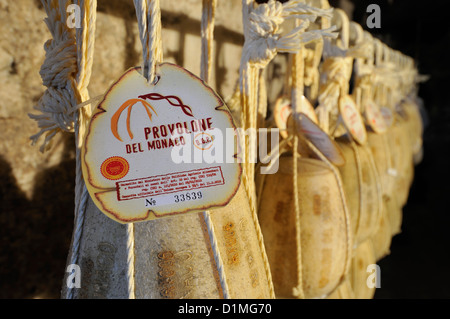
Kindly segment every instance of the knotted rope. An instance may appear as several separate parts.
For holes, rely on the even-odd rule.
[[[36,120],[40,131],[31,137],[32,145],[36,144],[41,136],[46,136],[40,148],[41,152],[49,149],[51,140],[58,132],[74,132],[76,123],[78,119],[78,110],[77,106],[82,100],[86,100],[87,93],[86,89],[90,78],[92,63],[95,23],[95,1],[79,1],[81,12],[82,26],[76,31],[67,25],[67,7],[70,1],[58,0],[42,1],[47,16],[44,20],[52,36],[43,46],[46,53],[44,62],[40,69],[40,73],[43,83],[47,88],[35,108],[41,114],[29,114],[30,118]]]
[[[319,120],[321,128],[326,132],[333,131],[338,124],[339,111],[337,106],[340,98],[348,94],[349,90],[349,84],[353,68],[353,59],[359,57],[366,57],[366,43],[362,43],[349,48],[349,40],[348,33],[349,31],[348,18],[342,10],[336,9],[335,11],[341,19],[342,25],[341,34],[341,41],[336,46],[329,41],[325,41],[323,54],[324,60],[320,71],[321,76],[318,100],[320,110],[325,112],[319,112]]]
[[[360,106],[361,113],[363,113],[365,108],[365,102],[369,99],[373,99],[373,93],[372,88],[374,80],[374,52],[375,50],[372,37],[368,32],[364,31],[359,24],[352,22],[351,23],[352,28],[355,35],[355,45],[365,46],[365,55],[356,58],[354,71],[355,75],[354,88],[354,94],[353,94],[356,104]]]
[[[41,114],[29,114],[30,118],[37,121],[40,131],[31,137],[32,145],[36,144],[40,137],[44,135],[45,139],[40,148],[41,152],[49,149],[51,140],[58,132],[74,132],[76,139],[76,168],[74,230],[70,255],[70,262],[75,265],[78,261],[78,257],[83,224],[85,207],[89,196],[83,180],[81,169],[81,154],[80,149],[85,129],[86,121],[90,115],[90,103],[87,88],[91,74],[95,38],[96,0],[79,0],[78,4],[81,10],[81,27],[75,31],[67,25],[67,8],[70,2],[65,0],[41,1],[48,17],[44,20],[52,36],[44,45],[46,56],[40,72],[43,83],[47,88],[35,108]],[[74,289],[68,288],[66,298],[73,298]]]
[[[323,46],[323,42],[320,40],[315,43],[314,49],[307,48],[305,47],[303,51],[304,57],[304,85],[310,88],[309,97],[312,102],[316,100],[318,95],[319,83],[320,78],[319,67],[321,60]]]
[[[319,16],[327,16],[331,15],[331,10],[323,10],[309,6],[297,0],[292,0],[283,4],[272,0],[265,4],[261,4],[255,7],[251,0],[243,0],[243,18],[245,39],[240,68],[240,85],[242,110],[241,115],[241,124],[244,130],[251,128],[256,128],[258,92],[258,69],[263,69],[274,57],[279,52],[295,53],[299,51],[302,44],[319,39],[334,29],[326,30],[313,30],[306,32],[306,28]],[[254,165],[255,160],[253,157],[255,148],[251,148],[248,137],[244,142],[244,159],[245,173],[251,182],[254,177]],[[280,26],[287,19],[299,19],[300,23],[284,35]]]

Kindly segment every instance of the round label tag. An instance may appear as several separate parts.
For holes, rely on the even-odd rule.
[[[339,147],[336,142],[315,123],[304,113],[299,113],[294,115],[293,115],[297,125],[297,129],[299,134],[308,140],[332,163],[337,166],[341,166],[345,164],[345,160]]]
[[[280,131],[280,135],[284,138],[288,138],[287,125],[287,121],[288,117],[292,114],[292,110],[290,102],[288,99],[281,97],[277,99],[277,100],[274,107],[273,114],[276,126],[278,127]]]
[[[375,132],[380,134],[386,132],[387,128],[385,121],[379,107],[372,100],[368,100],[365,105],[365,116],[368,124],[373,130]]]
[[[355,103],[351,97],[347,95],[347,96],[341,98],[339,104],[340,113],[345,126],[354,139],[361,145],[365,143],[367,139],[367,134],[362,117],[361,116],[356,107]]]
[[[302,95],[297,106],[297,113],[302,113],[308,116],[313,122],[317,124],[318,122],[317,114],[316,113],[314,108],[308,99],[303,95]]]
[[[280,129],[280,133],[283,138],[288,138],[287,125],[287,121],[289,117],[293,112],[292,109],[291,102],[288,98],[280,97],[276,102],[274,109],[274,117],[276,125]],[[318,123],[317,115],[316,114],[314,108],[307,98],[303,95],[302,95],[297,106],[297,113],[302,113],[309,117],[314,123]]]
[[[131,68],[109,89],[95,111],[89,124],[82,149],[82,166],[87,188],[95,204],[109,217],[121,223],[133,222],[153,219],[176,214],[199,211],[226,205],[235,194],[240,184],[241,170],[239,146],[235,128],[230,112],[218,95],[195,75],[176,65],[163,62],[158,69],[159,81],[155,84],[149,84],[140,72],[140,68]]]

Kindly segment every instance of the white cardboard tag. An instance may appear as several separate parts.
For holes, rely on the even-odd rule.
[[[124,223],[148,220],[183,213],[199,211],[226,205],[235,194],[240,184],[241,170],[239,150],[235,135],[235,128],[230,112],[218,95],[199,78],[181,67],[166,62],[159,66],[159,81],[154,85],[147,82],[140,72],[140,68],[131,68],[110,88],[92,116],[86,135],[82,153],[83,172],[88,190],[95,204],[109,217],[119,222]]]
[[[355,103],[352,98],[348,94],[340,99],[339,104],[339,108],[342,119],[346,128],[353,138],[361,145],[365,143],[367,139],[367,134],[362,117],[361,116],[356,107]]]
[[[368,100],[365,104],[365,116],[368,124],[372,129],[375,132],[379,134],[386,132],[387,128],[386,123],[381,112],[379,107],[372,100]]]
[[[281,97],[279,98],[278,98],[276,102],[273,110],[273,114],[276,126],[278,127],[280,131],[280,135],[284,138],[288,138],[287,125],[287,120],[292,113],[292,110],[290,102],[288,99]]]
[[[336,142],[304,113],[299,113],[294,115],[293,115],[297,127],[298,133],[308,140],[332,163],[337,166],[341,166],[345,164],[345,160],[339,147]]]
[[[303,95],[302,95],[297,106],[297,113],[303,113],[308,116],[310,120],[312,120],[317,125],[318,121],[317,115],[314,108],[309,100]]]
[[[280,133],[283,138],[288,138],[287,123],[289,116],[293,113],[292,108],[291,102],[288,98],[281,97],[276,101],[274,109],[274,117],[276,125],[280,129]],[[303,95],[302,95],[297,106],[297,113],[303,113],[310,118],[313,122],[317,124],[318,120],[314,108],[307,98]]]

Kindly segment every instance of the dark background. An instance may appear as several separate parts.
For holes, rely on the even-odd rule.
[[[408,298],[431,299],[450,297],[450,277],[447,272],[450,259],[449,241],[450,173],[448,160],[450,151],[450,92],[449,85],[450,61],[448,57],[450,49],[450,25],[448,21],[447,1],[425,1],[411,0],[371,1],[329,1],[333,7],[353,7],[353,20],[365,27],[367,15],[366,11],[368,4],[375,3],[381,6],[381,28],[368,30],[392,48],[414,58],[420,73],[430,75],[430,79],[420,86],[419,95],[423,98],[428,115],[428,123],[424,135],[424,159],[415,169],[415,177],[408,202],[403,211],[402,233],[393,238],[390,255],[378,262],[381,268],[381,288],[376,290],[375,299],[395,299]],[[59,166],[41,173],[32,199],[28,200],[17,185],[8,163],[0,156],[0,175],[2,179],[0,186],[0,221],[2,248],[0,255],[0,281],[1,285],[0,298],[59,298],[73,224],[73,215],[60,213],[73,210],[74,169],[73,152],[73,136],[66,135],[66,159]],[[58,192],[59,201],[53,202],[51,195]],[[16,265],[12,273],[5,265]]]
[[[367,15],[366,10],[370,3],[380,4],[381,10],[381,28],[372,30],[365,28],[392,48],[414,58],[420,73],[430,75],[430,79],[420,85],[419,96],[424,100],[429,122],[424,134],[424,157],[422,162],[416,166],[414,180],[407,205],[403,208],[403,218],[402,233],[393,238],[390,255],[378,262],[381,269],[381,288],[376,291],[375,298],[450,298],[450,278],[447,273],[450,259],[449,234],[450,217],[449,213],[450,195],[449,189],[450,175],[449,163],[450,129],[450,101],[449,90],[450,61],[448,57],[450,46],[450,28],[448,22],[448,1],[422,1],[412,0],[374,1],[361,1],[353,0],[354,7],[353,20],[365,27]]]

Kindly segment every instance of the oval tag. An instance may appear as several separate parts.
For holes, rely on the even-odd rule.
[[[332,163],[337,166],[341,166],[345,164],[345,159],[337,143],[304,113],[298,113],[293,115],[296,123],[297,129],[299,134],[308,140]]]
[[[176,65],[164,63],[158,67],[159,79],[155,85],[149,84],[140,72],[140,68],[131,68],[109,89],[95,111],[89,124],[82,149],[82,166],[87,188],[94,202],[103,213],[121,223],[149,220],[171,215],[204,210],[214,207],[226,205],[235,194],[240,184],[241,168],[238,159],[240,154],[233,121],[230,112],[218,95],[195,75]]]
[[[365,104],[365,116],[368,124],[372,129],[375,132],[379,134],[386,132],[387,128],[385,121],[379,107],[372,100],[368,100]]]
[[[300,98],[299,103],[297,106],[297,113],[303,113],[306,115],[316,124],[318,123],[318,118],[314,108],[309,100],[303,95]]]
[[[362,145],[366,142],[367,138],[367,134],[361,114],[359,113],[353,100],[349,95],[340,98],[339,104],[339,108],[341,116],[345,126],[348,131],[357,142]]]
[[[287,121],[288,117],[292,114],[292,110],[291,105],[289,100],[283,97],[281,97],[277,99],[277,100],[274,107],[273,114],[276,126],[278,127],[280,131],[280,135],[284,138],[288,138],[287,125]]]
[[[287,122],[289,117],[292,113],[291,101],[287,98],[281,97],[276,102],[274,109],[274,117],[276,125],[280,129],[280,133],[283,138],[288,138],[287,126]],[[313,106],[306,97],[302,95],[297,106],[297,113],[303,113],[311,119],[314,123],[318,124],[318,119]]]

